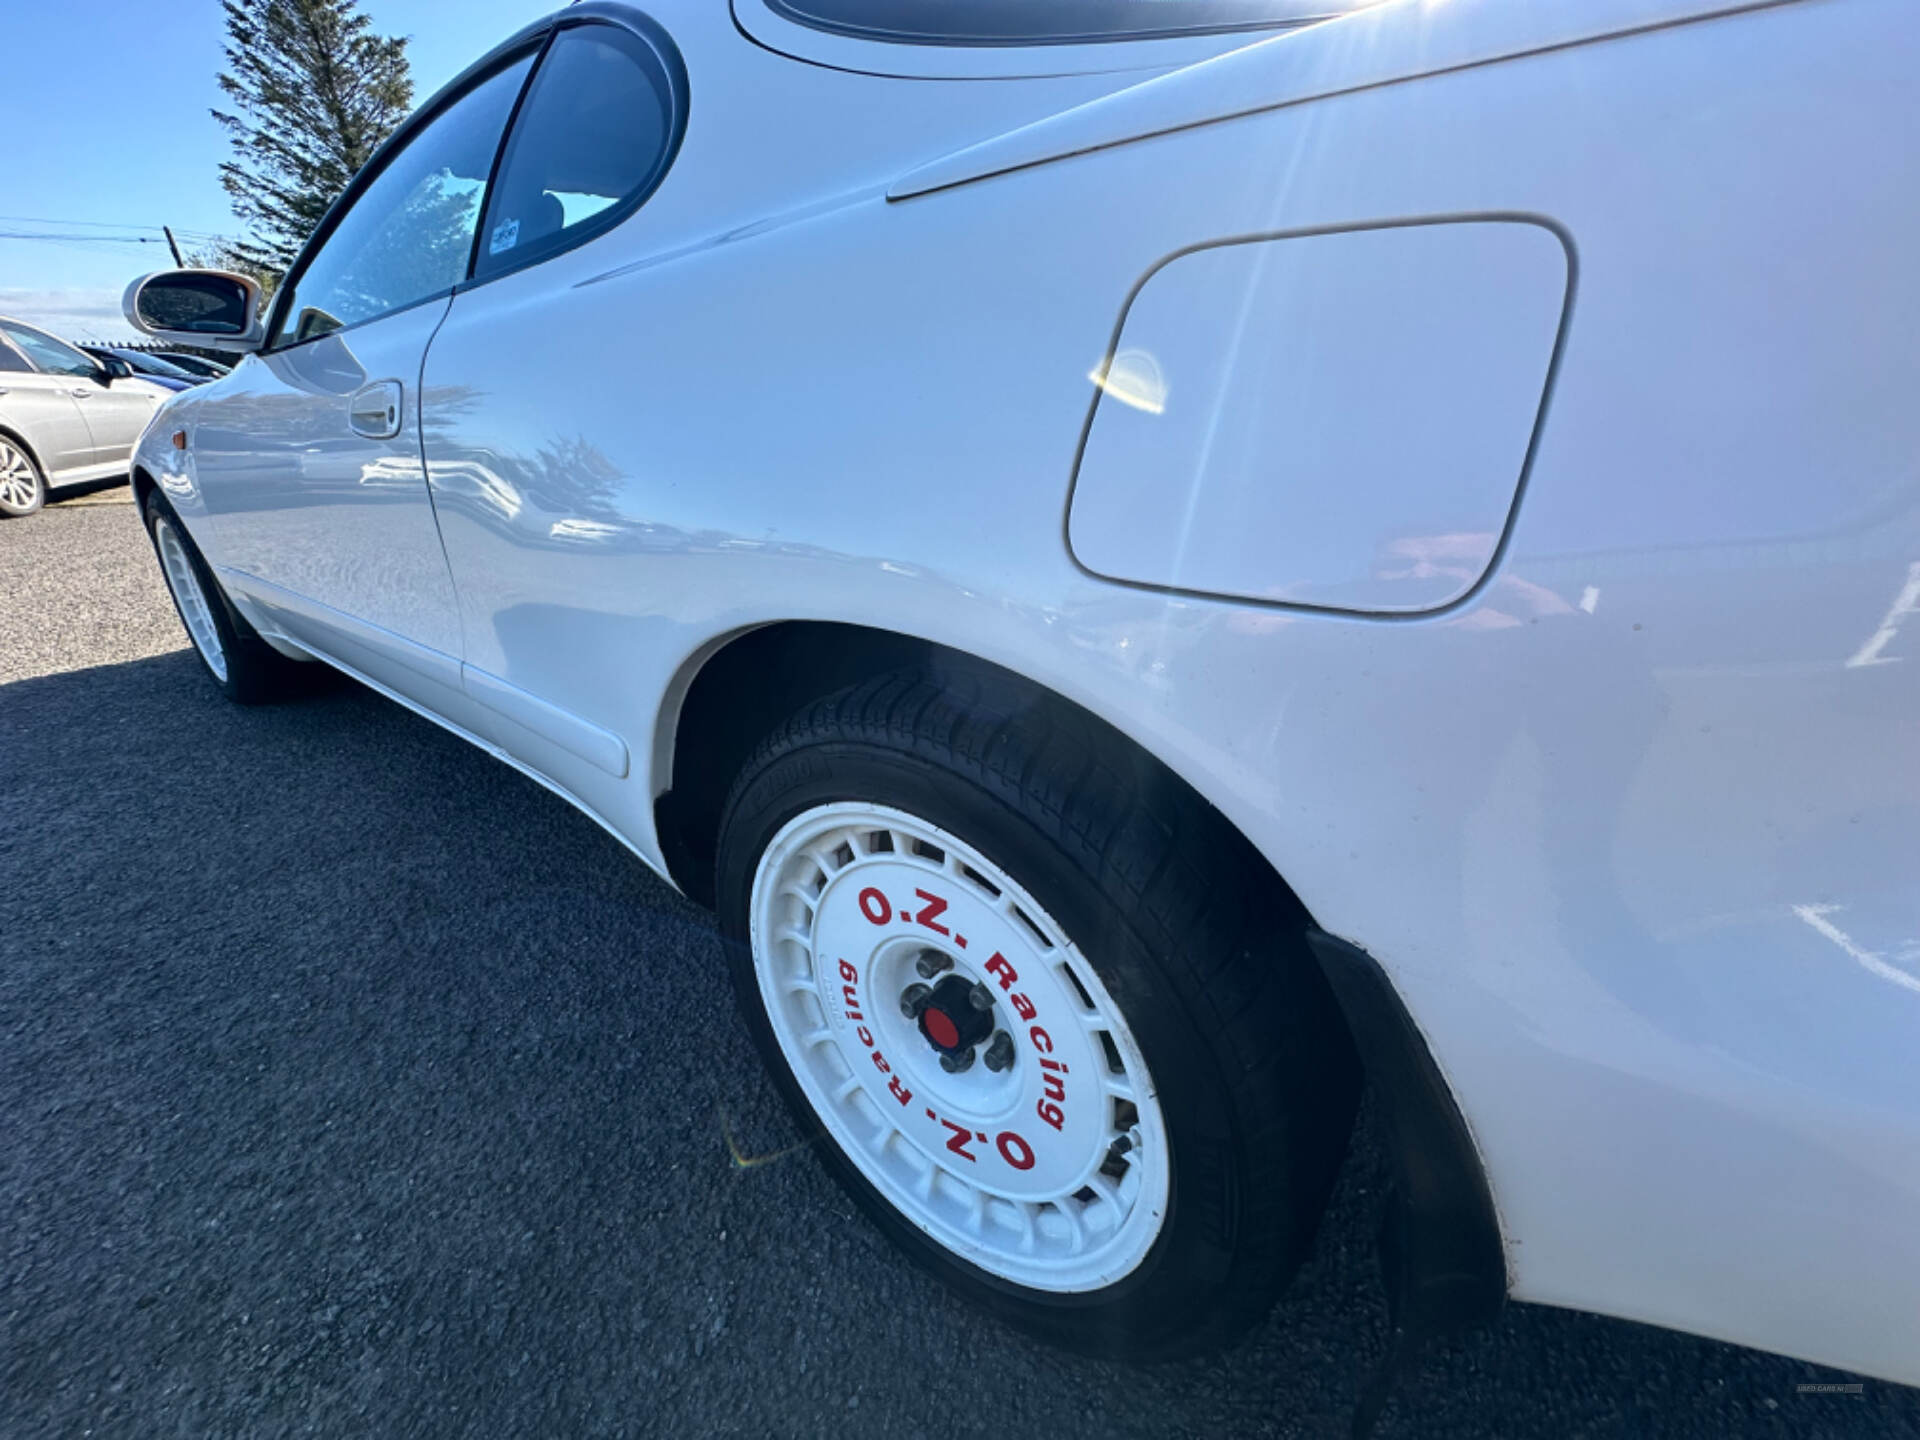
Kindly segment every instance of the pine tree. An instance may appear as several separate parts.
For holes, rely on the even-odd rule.
[[[250,233],[225,247],[217,260],[271,285],[279,279],[340,192],[411,109],[412,87],[405,37],[378,37],[354,0],[224,0],[227,68],[217,78],[235,113],[212,112],[229,133],[234,158],[220,165],[221,182]]]

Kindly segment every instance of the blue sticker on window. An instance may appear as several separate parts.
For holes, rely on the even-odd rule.
[[[505,222],[495,227],[490,238],[489,255],[498,255],[513,248],[517,245],[521,222],[516,218]]]

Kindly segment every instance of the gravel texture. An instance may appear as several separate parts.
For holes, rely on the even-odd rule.
[[[187,651],[123,488],[63,500],[27,521],[0,522],[0,585],[10,618],[0,650],[0,1299],[0,1437],[367,1435],[1325,1436],[1339,1434],[1386,1329],[1371,1248],[1382,1171],[1370,1122],[1363,1127],[1309,1265],[1277,1312],[1236,1350],[1206,1361],[1130,1369],[1045,1351],[957,1303],[885,1247],[796,1140],[734,1017],[711,923],[569,806],[432,726],[346,682],[302,702],[247,711],[223,703]],[[1381,1436],[1920,1436],[1920,1392],[1868,1380],[1859,1394],[1800,1393],[1854,1376],[1618,1321],[1515,1305],[1492,1330],[1437,1348],[1389,1408]]]

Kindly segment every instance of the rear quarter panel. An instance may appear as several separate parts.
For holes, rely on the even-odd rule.
[[[705,646],[746,626],[789,617],[849,620],[923,636],[1022,671],[1108,719],[1170,764],[1250,835],[1322,923],[1379,958],[1435,1048],[1486,1157],[1518,1296],[1613,1312],[1920,1382],[1920,1104],[1910,1042],[1920,1015],[1920,747],[1915,741],[1920,425],[1912,335],[1920,318],[1920,137],[1910,91],[1920,16],[1901,0],[1821,0],[1548,53],[1197,128],[890,204],[874,191],[826,191],[762,227],[707,231],[663,189],[638,259],[557,263],[457,300],[426,367],[451,416],[427,443],[471,661],[624,736],[656,763],[617,783],[549,755],[535,762],[653,855],[650,808],[671,740],[651,733]],[[1082,573],[1063,541],[1067,498],[1099,363],[1126,295],[1166,255],[1226,237],[1496,214],[1538,216],[1571,237],[1575,280],[1560,364],[1505,551],[1483,588],[1438,617],[1373,619],[1136,591]],[[752,103],[689,50],[707,104]],[[487,499],[487,479],[509,479],[514,506]]]

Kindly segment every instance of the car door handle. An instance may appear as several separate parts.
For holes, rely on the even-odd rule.
[[[349,401],[349,426],[355,433],[367,438],[380,439],[392,438],[398,435],[402,426],[403,386],[399,381],[388,380],[373,383],[356,392]]]
[[[76,387],[69,392],[73,397],[82,399],[90,397],[93,392],[90,388],[84,387]]]

